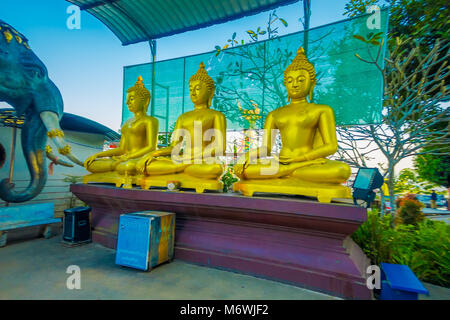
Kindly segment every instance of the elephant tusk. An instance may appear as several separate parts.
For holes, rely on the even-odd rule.
[[[51,146],[46,146],[46,154],[49,159],[54,163],[67,167],[73,167],[73,165],[72,164],[60,159],[57,159],[59,158],[55,156],[50,147]]]
[[[49,138],[51,138],[57,147],[60,154],[64,155],[66,157],[74,163],[80,166],[84,167],[84,163],[76,158],[72,153],[70,149],[71,149],[69,145],[65,142],[64,137],[64,133],[61,129],[59,123],[59,119],[57,114],[53,112],[46,111],[39,114],[47,130],[47,134]]]
[[[72,154],[70,145],[65,145],[64,147],[60,148],[58,148],[58,152],[69,159],[73,162],[83,167],[84,167],[84,163],[80,161]],[[56,141],[55,142],[56,144]]]

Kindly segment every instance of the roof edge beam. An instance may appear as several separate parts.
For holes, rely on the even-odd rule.
[[[111,4],[120,0],[101,0],[90,4],[80,6],[80,9],[83,10],[87,10],[95,8],[106,5]]]

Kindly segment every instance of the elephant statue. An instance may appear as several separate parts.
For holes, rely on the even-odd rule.
[[[72,153],[69,145],[65,142],[64,135],[59,123],[63,113],[63,99],[56,85],[49,79],[47,70],[44,64],[30,48],[27,39],[8,24],[0,20],[0,101],[7,103],[15,109],[17,116],[25,115],[25,122],[22,128],[21,135],[22,147],[31,178],[27,188],[21,192],[14,191],[14,184],[6,178],[0,182],[0,198],[8,202],[22,202],[30,200],[41,192],[47,180],[46,156],[50,158],[53,162],[67,166],[73,166],[67,162],[60,160],[52,153],[51,147],[46,145],[49,137],[55,145],[60,154],[65,156],[74,163],[83,166],[82,162],[77,159]]]

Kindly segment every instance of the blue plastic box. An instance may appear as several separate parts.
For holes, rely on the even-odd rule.
[[[173,213],[152,211],[139,212],[126,214],[122,214],[119,219],[118,236],[116,252],[116,264],[146,271],[162,263],[173,259],[174,246],[175,214]]]
[[[381,269],[382,273],[381,280],[381,289],[380,300],[418,300],[418,294],[429,294],[427,289],[422,284],[408,266],[404,265],[395,264],[381,263]]]

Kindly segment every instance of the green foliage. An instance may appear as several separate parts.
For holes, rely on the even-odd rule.
[[[270,12],[266,26],[247,30],[245,35],[250,38],[238,40],[236,31],[223,47],[215,45],[216,56],[222,53],[226,58],[228,64],[225,70],[219,72],[215,79],[216,83],[215,96],[213,103],[213,108],[224,113],[242,128],[249,128],[251,123],[244,117],[240,108],[244,110],[261,110],[259,121],[261,126],[265,118],[264,105],[270,105],[275,108],[287,104],[281,76],[285,67],[292,58],[293,52],[289,50],[282,50],[278,48],[272,55],[266,55],[266,47],[264,43],[259,41],[277,38],[279,29],[287,26],[287,21],[277,16],[275,10]],[[249,81],[255,85],[254,89],[264,93],[264,102],[259,98],[255,98],[248,90],[244,90]],[[223,51],[229,47],[236,48],[232,50]],[[254,44],[249,46],[245,44]]]
[[[406,34],[418,39],[422,39],[424,44],[431,48],[437,39],[449,39],[449,23],[450,7],[447,0],[388,0],[387,2],[391,9],[390,20],[389,24],[392,37],[400,37]]]
[[[368,213],[368,219],[352,236],[353,240],[358,244],[368,257],[372,263],[378,265],[382,262],[408,265],[420,280],[442,286],[450,287],[450,226],[443,222],[427,220],[418,223],[417,226],[400,224],[394,227],[392,226],[393,218],[389,215],[381,216],[374,210]]]
[[[417,229],[412,230],[412,236],[413,244],[411,249],[403,255],[399,253],[394,255],[396,263],[409,265],[412,270],[421,280],[432,283],[449,287],[450,285],[450,226],[442,222],[438,222],[426,220],[424,223],[419,224]]]
[[[74,175],[62,174],[66,177],[62,180],[65,182],[72,184],[78,183],[82,182],[82,176],[76,176]],[[72,208],[75,206],[77,198],[72,192],[68,203],[68,208]]]
[[[396,224],[415,225],[423,221],[425,217],[421,210],[424,206],[422,203],[415,199],[415,195],[407,195],[403,197],[396,200],[398,209],[397,211],[397,215],[395,220]]]
[[[391,260],[391,249],[396,235],[395,230],[390,226],[393,222],[393,217],[390,215],[379,216],[377,210],[373,210],[368,213],[368,218],[366,222],[362,224],[352,236],[352,239],[360,246],[372,263],[378,265],[382,262],[387,262]]]
[[[73,184],[81,182],[83,177],[81,176],[76,176],[74,175],[62,174],[66,177],[62,180],[65,182]]]
[[[382,40],[381,36],[382,36],[384,32],[375,33],[371,32],[366,36],[368,37],[364,37],[360,35],[354,35],[353,37],[363,42],[377,46],[381,45],[381,40]]]
[[[159,132],[158,135],[158,145],[162,147],[166,147],[167,146],[171,143],[172,135],[174,130],[175,124],[172,124],[169,128],[169,132]]]
[[[450,187],[450,153],[442,154],[426,154],[418,155],[415,159],[414,164],[416,168],[420,178],[428,180],[438,185],[448,188]]]
[[[345,10],[344,15],[351,17],[356,17],[354,16],[365,14],[366,12],[366,8],[379,2],[378,0],[350,0],[350,2],[345,5]]]
[[[237,182],[238,180],[234,174],[233,168],[232,166],[228,166],[225,170],[225,173],[222,175],[221,180],[222,181],[224,186],[223,189],[224,192],[229,192],[227,191],[231,190],[233,183]]]
[[[424,44],[430,47],[434,45],[436,39],[447,39],[450,37],[449,32],[449,22],[450,8],[447,0],[354,0],[350,0],[345,6],[345,10],[344,15],[352,17],[365,14],[368,7],[372,5],[380,5],[384,3],[390,7],[390,11],[389,32],[392,40],[393,39],[407,35],[424,40]]]
[[[246,32],[250,39],[247,43],[252,43],[264,40],[259,37],[264,36],[268,39],[272,39],[278,36],[278,27],[274,27],[279,20],[284,27],[288,27],[288,22],[284,19],[280,17],[276,14],[276,10],[274,10],[269,14],[269,18],[265,30],[259,27],[255,30],[248,29]],[[243,45],[246,43],[243,39],[240,41],[236,40],[237,33],[234,32],[231,38],[227,40],[228,43],[222,47],[218,45],[215,46],[216,52],[217,57],[221,52],[229,47],[233,47],[237,45]]]
[[[166,146],[170,144],[172,133],[173,132],[169,132],[167,133],[159,133],[158,136],[158,145],[162,146]]]
[[[413,170],[406,168],[401,170],[399,175],[395,181],[394,190],[396,194],[403,194],[407,193],[418,194],[431,194],[431,190],[435,189],[439,189],[439,185],[433,183],[428,181],[418,174]],[[437,194],[445,194],[445,191],[438,191]]]

